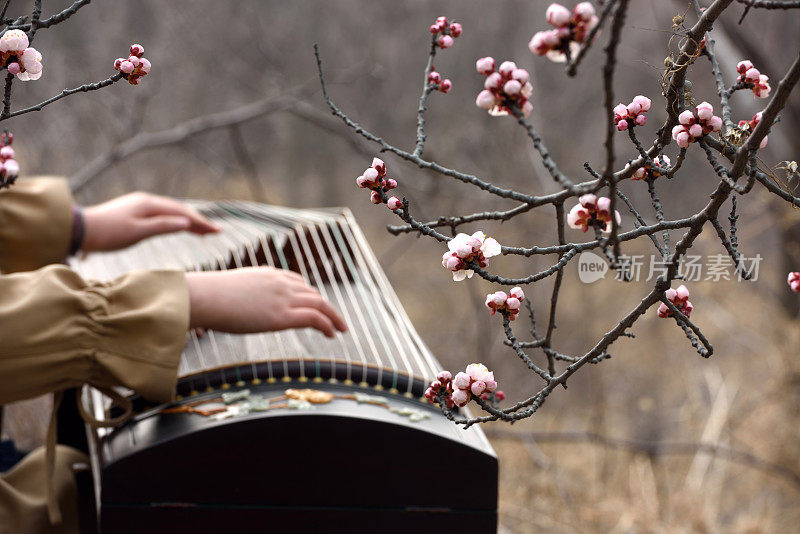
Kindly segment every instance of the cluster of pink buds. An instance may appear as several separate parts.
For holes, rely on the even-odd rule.
[[[371,201],[374,205],[383,203],[384,193],[397,187],[397,181],[386,177],[386,166],[383,160],[375,157],[370,167],[366,169],[362,175],[356,178],[357,185],[361,188],[366,188],[371,190]],[[392,195],[387,201],[387,207],[392,211],[396,210],[402,206],[402,201],[398,198]]]
[[[616,106],[613,110],[614,114],[614,123],[617,127],[618,131],[623,131],[629,128],[637,125],[642,126],[646,124],[647,120],[645,114],[651,108],[651,100],[644,96],[638,94],[628,106],[621,103]]]
[[[738,129],[746,131],[751,132],[755,129],[757,125],[761,120],[762,116],[762,112],[757,112],[750,121],[741,120],[738,124]],[[764,136],[764,137],[760,143],[759,148],[764,148],[767,144],[768,140],[768,136]]]
[[[127,58],[117,58],[114,63],[114,69],[120,71],[130,84],[135,85],[139,84],[139,78],[146,75],[150,72],[151,66],[150,61],[143,57],[144,47],[139,44],[133,44],[130,48],[130,56]]]
[[[433,403],[443,391],[446,396],[446,404],[449,409],[454,405],[460,407],[465,406],[473,396],[481,397],[485,394],[492,393],[498,388],[492,372],[487,369],[484,364],[474,363],[467,366],[465,372],[459,372],[454,379],[449,371],[442,371],[426,390],[424,395],[429,402]]]
[[[606,197],[598,197],[593,194],[586,194],[579,197],[579,204],[575,205],[570,211],[567,216],[567,221],[570,227],[576,229],[582,229],[584,233],[591,227],[598,227],[604,232],[610,232],[612,226],[610,210],[610,199]],[[615,210],[615,217],[618,225],[621,224],[621,217],[618,211]]]
[[[433,36],[439,36],[436,41],[436,43],[441,49],[449,48],[453,45],[454,39],[459,37],[463,31],[462,24],[455,22],[450,23],[446,17],[441,16],[436,19],[435,23],[428,28]]]
[[[29,39],[24,31],[17,29],[6,31],[0,39],[0,59],[10,74],[16,75],[19,80],[23,81],[36,80],[41,77],[43,68],[42,61],[42,55],[35,49],[29,46]]]
[[[788,276],[788,283],[792,291],[796,293],[800,293],[800,272],[790,272]]]
[[[749,60],[743,60],[737,64],[737,71],[740,75],[736,83],[748,83],[753,84],[752,90],[756,98],[767,98],[771,90],[768,76],[761,74],[753,65]]]
[[[452,86],[452,82],[448,79],[442,79],[441,75],[435,70],[431,70],[428,76],[428,84],[434,85],[436,89],[443,93],[447,93],[451,90]]]
[[[448,251],[443,255],[442,262],[443,267],[453,272],[453,281],[460,281],[473,276],[474,271],[468,267],[468,262],[475,262],[481,269],[488,266],[488,258],[499,255],[501,251],[501,245],[493,238],[487,237],[481,230],[471,235],[459,233],[448,242]]]
[[[486,109],[492,116],[499,116],[508,115],[513,107],[517,107],[526,118],[532,112],[532,105],[529,100],[532,93],[532,86],[530,82],[530,76],[527,70],[518,68],[514,62],[506,61],[501,64],[499,68],[495,73],[495,60],[491,57],[485,57],[477,60],[476,65],[477,72],[486,76],[484,88],[478,95],[476,99],[476,104],[479,108]]]
[[[680,285],[677,290],[673,289],[668,289],[665,293],[666,298],[680,311],[688,318],[693,310],[693,306],[689,300],[689,292],[685,285]],[[666,304],[662,303],[659,307],[657,313],[659,318],[667,318],[672,316],[672,312]]]
[[[491,311],[492,316],[498,311],[507,316],[513,321],[518,314],[521,307],[521,302],[525,297],[524,293],[520,287],[515,287],[510,290],[508,295],[502,291],[488,294],[486,298],[485,304]]]
[[[713,106],[707,102],[703,102],[696,107],[695,112],[689,110],[685,110],[678,115],[679,124],[674,127],[672,131],[672,136],[676,141],[679,147],[686,148],[690,143],[695,141],[708,133],[720,131],[722,124],[722,120],[720,117],[713,115]]]
[[[577,4],[572,12],[560,4],[554,3],[549,6],[546,12],[546,19],[555,29],[537,32],[532,38],[528,46],[532,53],[542,56],[545,55],[554,62],[566,62],[568,52],[573,58],[580,48],[580,45],[586,41],[590,32],[598,24],[599,20],[595,13],[595,7],[589,2],[582,2]]]
[[[452,395],[454,391],[452,381],[452,375],[449,371],[445,370],[437,374],[437,379],[433,381],[424,393],[425,398],[431,403],[434,404],[440,392],[444,394],[447,408],[452,409],[455,405],[452,399]]]
[[[11,145],[13,141],[13,134],[5,130],[0,136],[0,188],[13,184],[19,173],[19,166],[15,159],[15,152]]]
[[[631,177],[632,180],[643,180],[649,175],[655,178],[662,176],[661,172],[654,167],[651,167],[647,162],[643,166],[638,168]],[[661,156],[656,156],[653,161],[659,169],[663,170],[669,167],[671,163],[670,157],[663,155]],[[625,169],[629,168],[629,164],[627,164]]]

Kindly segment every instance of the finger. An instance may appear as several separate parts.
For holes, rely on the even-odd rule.
[[[135,226],[136,241],[153,236],[163,234],[189,230],[191,226],[191,222],[187,217],[171,215],[160,215],[138,220]]]
[[[202,234],[221,231],[221,227],[209,219],[187,204],[168,198],[154,195],[148,198],[145,214],[150,216],[157,215],[181,215],[187,218],[191,224],[189,230],[194,233]]]
[[[333,324],[329,318],[319,310],[312,308],[292,308],[287,313],[287,328],[301,328],[310,327],[320,331],[326,336],[332,338],[334,335],[334,328]]]
[[[308,293],[303,294],[295,294],[290,301],[293,308],[310,308],[315,309],[321,312],[329,319],[336,329],[342,332],[347,331],[347,324],[332,305],[318,294]]]
[[[282,274],[288,278],[293,280],[298,281],[304,285],[306,285],[305,278],[299,273],[286,269],[282,269]]]

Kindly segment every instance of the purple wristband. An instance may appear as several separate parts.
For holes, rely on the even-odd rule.
[[[78,205],[73,205],[72,208],[73,221],[70,244],[68,255],[75,255],[80,249],[82,245],[85,233],[85,225],[82,210]]]

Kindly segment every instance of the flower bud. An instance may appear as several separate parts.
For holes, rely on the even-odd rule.
[[[485,109],[489,109],[495,105],[495,96],[488,90],[482,90],[478,95],[476,99],[476,105],[480,108]]]
[[[456,389],[451,396],[451,398],[455,405],[459,407],[463,407],[469,402],[470,398],[470,394],[468,390],[460,389]]]
[[[479,59],[476,62],[476,69],[479,74],[488,75],[494,72],[495,66],[495,60],[491,57],[487,56]]]
[[[470,389],[472,393],[472,394],[478,396],[482,394],[486,388],[486,384],[482,381],[476,381],[471,384]]]
[[[451,24],[449,28],[450,34],[453,38],[457,38],[461,35],[463,31],[463,26],[459,23],[455,22]]]
[[[138,44],[133,44],[130,48],[130,54],[134,56],[141,57],[144,52],[144,48],[142,45]]]
[[[428,82],[432,84],[437,84],[441,81],[441,77],[439,73],[435,71],[431,71],[429,74],[428,78]]]
[[[387,203],[387,207],[391,210],[393,211],[398,209],[402,207],[402,201],[398,198],[394,196],[393,196],[388,199]]]
[[[519,81],[515,80],[510,80],[504,84],[503,89],[506,94],[510,96],[514,96],[518,95],[522,87]]]
[[[372,203],[377,205],[382,203],[381,197],[376,191],[372,191],[371,194],[370,199]]]
[[[445,385],[452,381],[452,375],[449,371],[445,370],[440,372],[437,376],[438,381],[444,385]]]
[[[439,85],[439,91],[446,94],[450,91],[452,87],[452,82],[448,79],[444,79]]]
[[[513,71],[517,69],[517,67],[515,63],[511,61],[505,61],[499,66],[498,72],[503,76],[510,76]]]
[[[470,387],[471,379],[468,374],[463,372],[458,372],[453,381],[454,387],[461,390],[464,390]]]
[[[442,35],[437,41],[438,46],[443,49],[449,48],[452,47],[453,43],[453,38],[448,35]]]
[[[689,125],[694,124],[695,120],[694,114],[689,110],[685,110],[679,114],[678,119],[680,124],[685,125]]]
[[[560,4],[554,3],[547,8],[546,17],[547,22],[556,27],[559,27],[569,23],[571,18],[571,14],[569,10]]]

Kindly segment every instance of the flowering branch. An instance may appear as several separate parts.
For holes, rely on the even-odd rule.
[[[542,135],[528,118],[531,111],[529,73],[509,60],[496,67],[493,57],[477,59],[476,71],[487,78],[475,104],[496,117],[512,115],[529,139],[560,191],[543,196],[497,187],[491,181],[422,159],[425,101],[429,93],[436,42],[434,38],[426,69],[426,81],[418,110],[417,142],[413,153],[400,149],[360,126],[335,105],[326,91],[319,48],[314,45],[320,82],[329,111],[360,136],[400,158],[519,204],[509,209],[439,217],[426,223],[412,217],[408,200],[387,195],[398,183],[388,177],[385,163],[378,158],[357,180],[359,186],[370,189],[372,203],[385,205],[406,224],[388,227],[392,234],[416,232],[448,245],[441,262],[457,282],[475,275],[503,286],[527,286],[555,274],[546,332],[538,331],[532,305],[521,287],[487,294],[486,306],[492,313],[501,312],[506,345],[511,347],[526,367],[546,382],[534,395],[502,409],[496,396],[483,397],[481,384],[470,390],[486,368],[477,375],[460,373],[455,380],[445,371],[425,395],[439,405],[447,417],[463,426],[498,420],[511,422],[533,415],[557,386],[565,386],[569,378],[587,363],[597,363],[609,357],[608,348],[622,337],[634,337],[629,329],[654,305],[659,318],[673,318],[701,357],[711,357],[714,349],[697,324],[688,319],[693,309],[686,286],[671,289],[671,282],[680,277],[679,265],[707,224],[712,225],[743,280],[754,277],[744,266],[736,235],[736,195],[749,194],[757,183],[794,205],[800,205],[800,199],[779,187],[757,168],[756,154],[766,143],[767,135],[800,76],[800,55],[784,76],[764,111],[734,127],[730,97],[736,91],[751,90],[758,99],[770,97],[769,79],[745,60],[737,65],[738,79],[726,90],[709,32],[714,22],[734,0],[717,0],[699,13],[697,22],[690,28],[683,27],[683,16],[677,17],[672,30],[680,37],[679,49],[664,73],[662,91],[667,117],[647,149],[640,139],[652,101],[640,94],[629,104],[614,104],[613,78],[628,0],[607,1],[599,18],[590,2],[581,2],[571,11],[555,3],[547,9],[546,19],[555,29],[536,33],[528,46],[534,54],[567,63],[568,74],[578,66],[606,18],[612,21],[602,71],[605,111],[605,162],[602,172],[595,171],[588,162],[583,166],[593,179],[581,183],[564,174],[545,146]],[[553,348],[559,297],[566,265],[581,252],[600,249],[625,280],[627,270],[621,250],[623,243],[646,236],[650,239],[667,267],[646,296],[582,355],[566,355]],[[703,150],[717,180],[706,206],[689,217],[668,218],[658,192],[657,182],[667,185],[682,168],[693,143]],[[493,220],[507,221],[545,205],[554,206],[557,245],[503,246],[480,231],[473,234],[455,233],[464,224]],[[714,106],[707,101],[688,108],[685,93],[691,86],[686,74],[700,54],[710,60],[724,118],[714,115]],[[551,267],[527,276],[507,277],[490,270],[490,259],[498,254],[519,256],[558,255]],[[644,181],[657,222],[649,224],[620,187]],[[637,156],[618,170],[615,134],[625,130]],[[511,326],[523,304],[530,314],[532,341],[519,341]],[[458,415],[456,409],[473,399],[486,414],[469,419]],[[730,240],[719,222],[719,209],[731,197]],[[622,231],[623,219],[615,207],[619,198],[635,218],[632,230]],[[574,241],[566,235],[566,228],[594,233],[594,240]],[[674,165],[664,151],[674,139],[680,150]],[[800,291],[800,273],[789,274],[790,289]],[[671,230],[686,231],[672,247]],[[449,227],[456,236],[450,238],[436,229]],[[544,364],[538,363],[539,356],[524,349],[541,349]],[[559,371],[558,361],[568,363]]]

